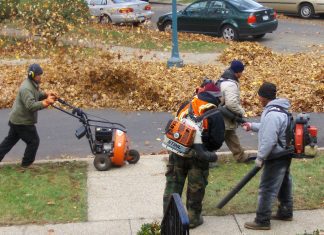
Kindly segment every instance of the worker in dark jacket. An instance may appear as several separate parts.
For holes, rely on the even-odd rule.
[[[10,127],[8,135],[0,145],[0,162],[17,142],[21,139],[27,144],[21,166],[24,167],[29,167],[34,161],[40,140],[35,125],[37,122],[37,111],[45,108],[54,103],[56,99],[56,95],[51,92],[47,93],[39,90],[39,86],[43,72],[42,68],[37,64],[33,64],[29,66],[28,72],[28,76],[21,85],[11,111],[9,119],[9,127]]]
[[[264,110],[262,114],[260,123],[247,123],[243,124],[243,128],[248,131],[250,130],[258,132],[258,150],[257,157],[255,161],[256,165],[264,168],[261,178],[259,189],[258,203],[255,221],[245,223],[245,227],[249,229],[260,230],[270,230],[270,220],[274,219],[278,220],[291,221],[293,217],[292,179],[290,174],[291,154],[286,152],[286,130],[289,124],[289,118],[287,114],[290,105],[287,99],[280,98],[276,98],[276,87],[273,83],[265,82],[260,88],[258,92],[260,102],[263,106]],[[272,205],[277,197],[279,201],[279,206],[276,214],[271,215],[271,211]]]
[[[202,208],[202,203],[204,196],[206,187],[208,183],[209,167],[209,161],[217,161],[217,155],[213,152],[220,148],[224,140],[225,127],[222,114],[217,112],[205,119],[202,124],[203,129],[200,140],[194,143],[194,145],[201,146],[200,151],[196,150],[192,151],[192,155],[184,157],[170,152],[166,175],[166,185],[163,198],[163,208],[165,214],[172,193],[177,193],[181,196],[186,179],[188,176],[187,201],[186,205],[190,222],[190,228],[197,227],[203,223],[203,217],[201,216]],[[181,106],[177,114],[179,120],[186,117],[190,113],[189,109],[190,103],[195,117],[198,117],[210,110],[216,109],[220,102],[220,91],[212,82],[206,85],[203,91],[200,91],[188,104],[188,102]],[[197,132],[195,136],[199,136]]]

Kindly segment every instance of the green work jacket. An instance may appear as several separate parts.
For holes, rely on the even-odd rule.
[[[37,111],[45,108],[41,101],[47,97],[45,92],[39,91],[39,85],[30,79],[28,78],[23,81],[20,87],[9,117],[9,121],[13,124],[18,125],[34,125],[37,121]]]

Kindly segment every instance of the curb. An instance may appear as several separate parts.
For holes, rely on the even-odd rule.
[[[67,162],[80,161],[89,162],[93,160],[95,158],[91,155],[84,157],[73,157],[64,159],[64,158],[51,159],[45,160],[37,160],[33,163],[36,164],[50,163],[61,162]],[[217,152],[217,155],[221,157],[230,157],[228,156],[232,154],[230,151],[225,151],[221,152]],[[6,165],[19,164],[22,162],[20,161],[10,161],[6,162],[0,162],[0,166],[2,165]],[[149,158],[157,156],[161,156],[166,157],[169,155],[167,154],[156,154],[154,155],[142,155],[141,158]],[[257,150],[247,150],[244,152],[248,154],[251,153],[257,153]],[[319,153],[324,153],[324,147],[319,147],[318,150]]]

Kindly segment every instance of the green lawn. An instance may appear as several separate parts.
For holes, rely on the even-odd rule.
[[[102,43],[104,43],[107,45],[116,45],[144,49],[162,51],[171,51],[171,38],[170,38],[162,33],[157,32],[153,30],[144,29],[128,26],[108,26],[105,28],[104,26],[100,27],[92,24],[75,29],[64,37],[68,38],[72,37],[76,39],[87,39],[98,40]],[[179,48],[180,52],[221,52],[229,45],[223,42],[208,41],[191,39],[183,39],[179,38]]]
[[[253,168],[254,164],[238,164],[231,160],[230,162],[220,162],[220,166],[210,170],[209,180],[203,205],[203,215],[221,215],[237,213],[244,213],[255,212],[257,204],[257,194],[261,171],[225,206],[221,210],[216,208],[217,203],[231,190],[249,170]],[[314,159],[302,160],[293,159],[291,170],[293,181],[294,209],[311,209],[324,208],[324,186],[323,182],[324,174],[324,154]]]
[[[87,163],[83,162],[63,162],[61,163],[52,163],[37,165],[40,168],[23,170],[17,165],[6,165],[0,167],[0,203],[1,207],[0,214],[0,225],[35,223],[39,224],[46,223],[51,223],[85,221],[87,220],[87,186],[86,182],[87,176]]]

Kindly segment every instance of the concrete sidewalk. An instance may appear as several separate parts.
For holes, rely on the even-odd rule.
[[[156,156],[143,156],[139,162],[135,165],[127,165],[121,168],[115,168],[108,171],[102,172],[97,171],[93,166],[92,159],[85,160],[89,163],[88,174],[88,222],[80,223],[61,224],[29,225],[4,227],[0,227],[0,235],[7,234],[29,234],[35,235],[42,234],[93,234],[132,235],[137,233],[143,223],[150,223],[154,221],[161,221],[162,215],[162,198],[165,182],[164,172],[165,172],[166,155],[158,155]],[[324,229],[324,209],[319,210],[305,211],[295,211],[293,222],[272,221],[272,230],[263,232],[247,230],[244,227],[244,223],[253,219],[256,214],[244,214],[225,216],[205,216],[205,223],[201,226],[189,232],[194,235],[229,234],[303,234],[313,234],[313,231]]]

